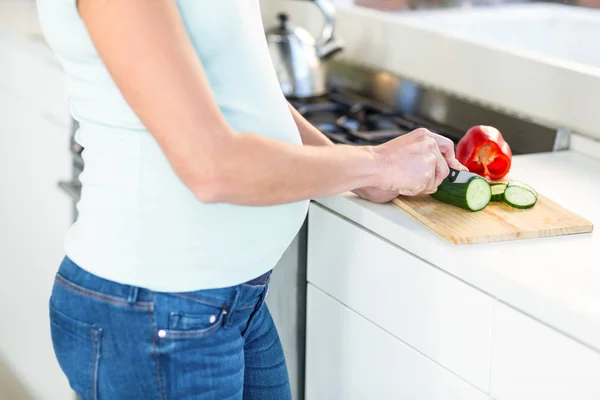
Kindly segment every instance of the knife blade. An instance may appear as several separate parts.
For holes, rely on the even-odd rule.
[[[451,183],[466,183],[471,179],[474,177],[479,177],[484,179],[486,179],[481,176],[477,174],[467,171],[461,171],[451,168],[450,167],[450,172],[447,178]]]

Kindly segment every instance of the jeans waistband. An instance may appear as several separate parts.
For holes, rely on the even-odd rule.
[[[258,277],[253,279],[246,282],[244,283],[247,285],[253,285],[251,286],[258,285],[265,285],[269,283],[270,278],[272,271],[273,270],[270,270]]]
[[[65,256],[60,266],[58,273],[59,277],[63,278],[76,285],[98,292],[108,295],[126,299],[131,298],[133,295],[137,301],[152,301],[152,292],[148,290],[108,280],[92,274],[85,270],[74,262],[69,257]],[[251,287],[260,287],[268,284],[272,270],[242,284]],[[222,297],[224,293],[230,291],[235,293],[235,286],[230,288],[212,289],[201,290],[204,294],[209,296],[213,293],[218,293],[218,297]]]

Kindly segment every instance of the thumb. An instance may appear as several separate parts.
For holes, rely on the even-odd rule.
[[[449,160],[448,161],[448,166],[451,168],[461,171],[468,171],[468,168],[466,167],[457,160],[458,159],[453,158]]]

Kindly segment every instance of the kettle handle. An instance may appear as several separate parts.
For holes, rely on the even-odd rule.
[[[317,48],[322,47],[332,40],[333,38],[335,22],[335,8],[333,4],[330,0],[312,0],[320,9],[324,16],[325,22],[323,30],[320,37],[317,42]]]

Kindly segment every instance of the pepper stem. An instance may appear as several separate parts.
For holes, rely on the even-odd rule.
[[[477,162],[483,166],[485,174],[489,175],[488,165],[494,161],[496,153],[496,149],[491,144],[487,143],[480,147],[477,152]]]

